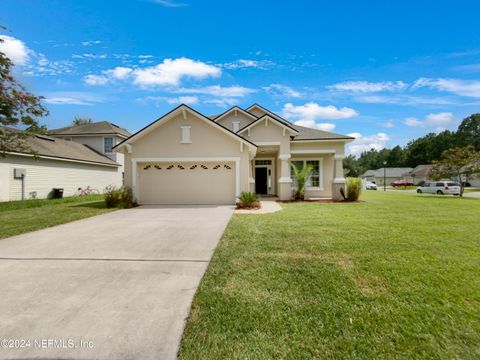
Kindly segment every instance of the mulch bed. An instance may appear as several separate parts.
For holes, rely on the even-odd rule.
[[[310,203],[308,202],[317,203],[343,203],[347,204],[356,203],[361,203],[365,202],[362,200],[358,200],[354,202],[349,202],[341,200],[341,201],[334,200],[330,199],[320,199],[316,200],[277,200],[277,202],[282,203]]]

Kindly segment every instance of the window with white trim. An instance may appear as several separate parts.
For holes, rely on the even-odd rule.
[[[104,153],[105,153],[109,154],[113,152],[113,137],[105,137],[104,140]]]
[[[233,132],[235,132],[235,133],[239,131],[239,126],[240,122],[238,121],[234,121],[232,122],[233,126]]]
[[[181,143],[191,143],[191,139],[190,132],[191,126],[181,126],[182,134],[182,138]]]
[[[290,161],[290,164],[294,164],[297,168],[302,169],[307,165],[312,165],[312,172],[307,182],[306,187],[309,188],[321,188],[321,173],[320,160],[316,159],[312,159],[310,160],[294,160]],[[293,166],[290,166],[290,171],[292,182],[292,187],[294,188],[298,187],[294,173]]]

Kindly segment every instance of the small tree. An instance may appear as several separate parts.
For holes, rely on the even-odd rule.
[[[16,130],[12,131],[8,129],[0,127],[0,157],[5,157],[7,152],[12,150],[23,151],[32,151],[23,140],[37,133],[46,131],[45,126],[40,126],[35,118],[45,116],[49,113],[40,103],[42,97],[38,97],[31,94],[18,82],[11,73],[13,64],[9,58],[2,52],[0,52],[0,125],[5,127],[22,128],[22,130]],[[5,28],[0,25],[0,29]],[[0,42],[4,41],[0,39]]]
[[[467,182],[472,175],[480,173],[480,152],[476,152],[473,146],[470,145],[462,148],[454,148],[446,150],[442,153],[441,160],[432,162],[434,165],[429,174],[432,179],[437,180],[444,178],[449,178],[458,179],[460,186],[460,196],[463,196],[465,182]]]
[[[313,170],[313,166],[311,165],[307,165],[304,167],[298,167],[294,164],[292,163],[291,165],[293,169],[295,178],[297,183],[297,186],[293,195],[294,199],[299,200],[304,200],[306,183],[307,183]]]
[[[76,126],[79,125],[83,125],[90,124],[94,121],[90,118],[88,117],[80,117],[76,116],[72,122],[72,125]]]

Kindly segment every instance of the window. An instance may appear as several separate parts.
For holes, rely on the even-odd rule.
[[[113,143],[113,137],[105,137],[104,140],[104,152],[107,153],[112,153]]]
[[[301,169],[308,165],[312,166],[312,172],[306,185],[307,188],[321,188],[322,186],[320,168],[320,160],[315,160],[292,160],[290,163],[295,165],[297,168]],[[297,187],[296,179],[295,179],[293,167],[290,165],[290,170],[292,181],[292,187]]]
[[[236,121],[232,122],[233,126],[233,132],[235,132],[235,133],[239,131],[239,121]]]
[[[272,165],[272,160],[255,160],[255,165]]]
[[[190,131],[191,127],[192,126],[183,126],[181,127],[182,131],[182,138],[181,143],[191,143]]]

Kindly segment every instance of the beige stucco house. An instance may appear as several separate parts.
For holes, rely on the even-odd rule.
[[[345,152],[345,144],[353,140],[351,137],[295,125],[255,103],[245,110],[235,106],[217,117],[208,117],[185,105],[179,106],[115,146],[115,150],[125,156],[125,184],[131,187],[137,201],[141,204],[233,204],[242,191],[254,191],[262,195],[276,196],[283,200],[290,199],[295,185],[290,164],[294,162],[300,166],[311,164],[314,170],[310,178],[306,191],[306,198],[340,198],[339,189],[345,185],[342,162]]]

